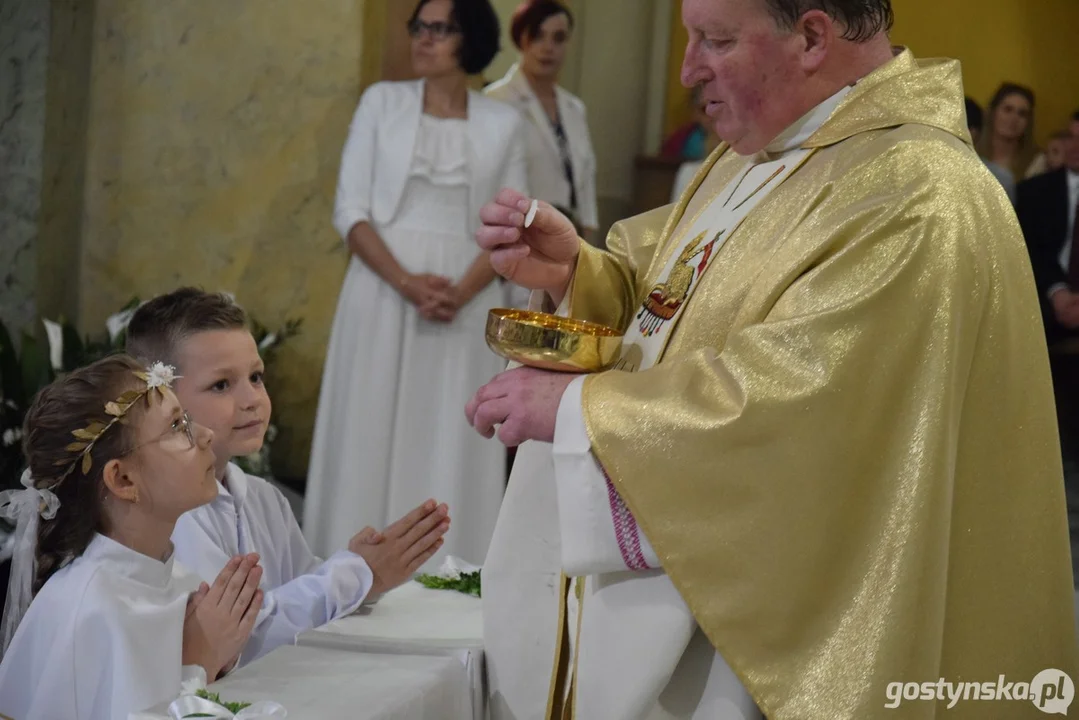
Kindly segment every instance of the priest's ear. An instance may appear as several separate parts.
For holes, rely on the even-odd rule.
[[[794,31],[803,41],[801,48],[801,63],[804,71],[808,74],[816,72],[824,63],[830,50],[837,39],[841,28],[837,27],[835,20],[822,10],[810,10],[803,14],[796,24]]]

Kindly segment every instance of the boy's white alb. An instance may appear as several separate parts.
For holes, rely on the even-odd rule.
[[[293,643],[297,635],[355,611],[365,599],[373,583],[373,575],[363,558],[343,549],[324,561],[316,557],[308,547],[288,502],[279,490],[264,479],[247,475],[236,464],[227,465],[225,485],[219,484],[219,496],[210,503],[184,514],[178,521],[172,537],[177,559],[208,583],[212,582],[231,557],[256,551],[261,557],[263,605],[250,639],[241,655],[240,664],[244,665],[279,646]]]

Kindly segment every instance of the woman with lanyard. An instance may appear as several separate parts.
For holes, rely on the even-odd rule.
[[[521,53],[520,59],[502,79],[489,86],[485,92],[488,96],[516,106],[528,121],[526,135],[528,182],[533,197],[548,202],[563,211],[573,221],[586,241],[598,228],[595,179],[596,167],[583,101],[556,84],[564,63],[574,24],[573,16],[565,6],[556,0],[525,0],[514,13],[511,23],[511,38]],[[507,302],[516,307],[527,306],[528,292],[511,286]]]

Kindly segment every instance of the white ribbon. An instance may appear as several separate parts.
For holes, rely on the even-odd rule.
[[[284,707],[273,701],[262,701],[251,705],[235,715],[226,708],[214,702],[192,695],[185,695],[170,703],[168,710],[171,720],[181,720],[192,717],[209,717],[218,720],[282,720],[287,717],[287,712]]]
[[[53,519],[60,504],[52,490],[35,488],[28,468],[21,477],[22,490],[8,490],[0,493],[0,516],[14,522],[13,549],[8,590],[2,619],[0,619],[0,658],[4,654],[32,598],[32,587],[36,566],[35,551],[40,518]]]

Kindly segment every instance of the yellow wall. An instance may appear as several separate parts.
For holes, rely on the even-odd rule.
[[[324,353],[347,256],[330,223],[340,152],[361,87],[363,0],[236,0],[223,7],[220,0],[189,0],[179,3],[149,3],[138,0],[97,0],[93,29],[85,151],[85,192],[52,212],[80,218],[78,319],[83,330],[97,332],[106,317],[134,294],[146,298],[186,283],[231,292],[262,322],[273,327],[292,317],[304,318],[303,333],[284,346],[269,381],[282,434],[276,449],[288,475],[303,475]]]
[[[967,93],[984,107],[999,84],[1005,80],[1032,86],[1037,96],[1035,134],[1041,144],[1054,131],[1064,127],[1070,114],[1079,108],[1079,3],[1074,0],[893,0],[896,22],[892,35],[892,42],[910,47],[917,57],[954,57],[962,62]],[[689,117],[687,94],[678,81],[678,73],[687,38],[679,14],[672,29],[666,128],[668,132]],[[675,13],[680,13],[680,2],[676,2]]]
[[[910,47],[916,55],[952,57],[961,60],[967,93],[985,108],[1001,81],[1012,81],[1030,86],[1036,93],[1036,136],[1042,145],[1051,133],[1066,126],[1067,118],[1079,107],[1079,4],[1073,0],[979,0],[975,2],[959,2],[955,0],[894,0],[897,19],[892,35],[893,41]]]
[[[692,119],[693,114],[690,105],[690,92],[681,85],[680,72],[684,54],[688,41],[688,35],[681,17],[681,0],[673,0],[671,8],[672,15],[671,24],[670,56],[668,62],[666,103],[667,107],[664,128],[665,136]]]

